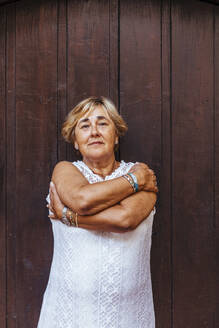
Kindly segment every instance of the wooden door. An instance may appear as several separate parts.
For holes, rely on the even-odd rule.
[[[0,98],[1,102],[0,129],[1,228],[0,233],[0,281],[1,285],[0,314],[1,328],[36,327],[43,295],[47,283],[52,255],[53,239],[45,202],[52,169],[57,161],[65,159],[71,161],[75,159],[71,146],[65,144],[60,135],[61,126],[67,112],[80,100],[91,95],[105,95],[113,99],[129,126],[127,136],[120,141],[119,158],[129,161],[144,161],[156,171],[160,190],[154,226],[151,264],[157,328],[199,328],[203,327],[216,328],[219,324],[219,318],[217,313],[219,277],[218,250],[219,184],[219,88],[219,11],[216,5],[201,1],[137,0],[86,0],[28,1],[21,0],[12,3],[1,0],[0,13]]]

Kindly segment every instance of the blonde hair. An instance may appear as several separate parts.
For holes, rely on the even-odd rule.
[[[117,135],[120,136],[124,135],[128,128],[127,125],[123,119],[119,114],[117,109],[112,101],[108,98],[102,96],[98,97],[93,96],[83,100],[76,105],[68,114],[63,124],[62,129],[62,135],[67,142],[74,144],[75,138],[75,128],[80,118],[87,114],[88,114],[98,106],[102,106],[104,110],[106,110],[110,118],[114,123]]]

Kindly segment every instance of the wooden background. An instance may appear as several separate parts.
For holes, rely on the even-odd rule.
[[[22,1],[12,2],[1,1],[0,12],[0,163],[0,212],[1,218],[0,241],[0,328],[17,328],[36,327],[43,295],[47,282],[52,255],[52,235],[45,205],[45,200],[52,170],[57,161],[66,159],[71,161],[75,159],[71,146],[65,144],[60,135],[60,129],[66,113],[80,100],[91,95],[103,95],[111,97],[128,123],[129,129],[127,136],[121,140],[119,158],[130,161],[144,161],[156,171],[160,192],[153,232],[152,261],[153,287],[157,328],[219,328],[219,316],[215,309],[219,307],[219,242],[219,88],[219,6],[202,1],[158,0],[88,0]]]

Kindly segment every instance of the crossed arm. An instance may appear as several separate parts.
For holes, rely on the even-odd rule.
[[[156,189],[154,181],[151,178],[153,171],[144,168],[139,165],[136,172],[136,166],[132,169],[138,177],[138,181],[140,181],[140,187],[141,191],[134,193],[130,184],[123,178],[118,178],[111,180],[93,184],[89,184],[88,182],[75,166],[67,162],[61,162],[56,165],[53,173],[52,180],[54,184],[50,188],[50,197],[51,201],[50,208],[54,214],[49,217],[55,219],[60,219],[62,215],[62,210],[64,205],[68,207],[79,214],[78,218],[79,226],[84,229],[117,232],[124,232],[135,229],[151,212],[156,202]]]

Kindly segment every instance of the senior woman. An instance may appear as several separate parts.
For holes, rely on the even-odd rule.
[[[39,328],[155,328],[155,323],[150,271],[150,255],[152,226],[155,209],[157,187],[155,173],[144,163],[119,162],[115,160],[114,151],[118,144],[118,138],[126,132],[127,126],[110,99],[103,97],[91,97],[82,101],[69,113],[63,126],[62,133],[66,141],[71,142],[76,150],[80,152],[82,160],[71,163],[63,161],[57,164],[54,169],[50,186],[50,194],[48,199],[54,237],[54,252],[48,284],[44,295],[38,327]]]

